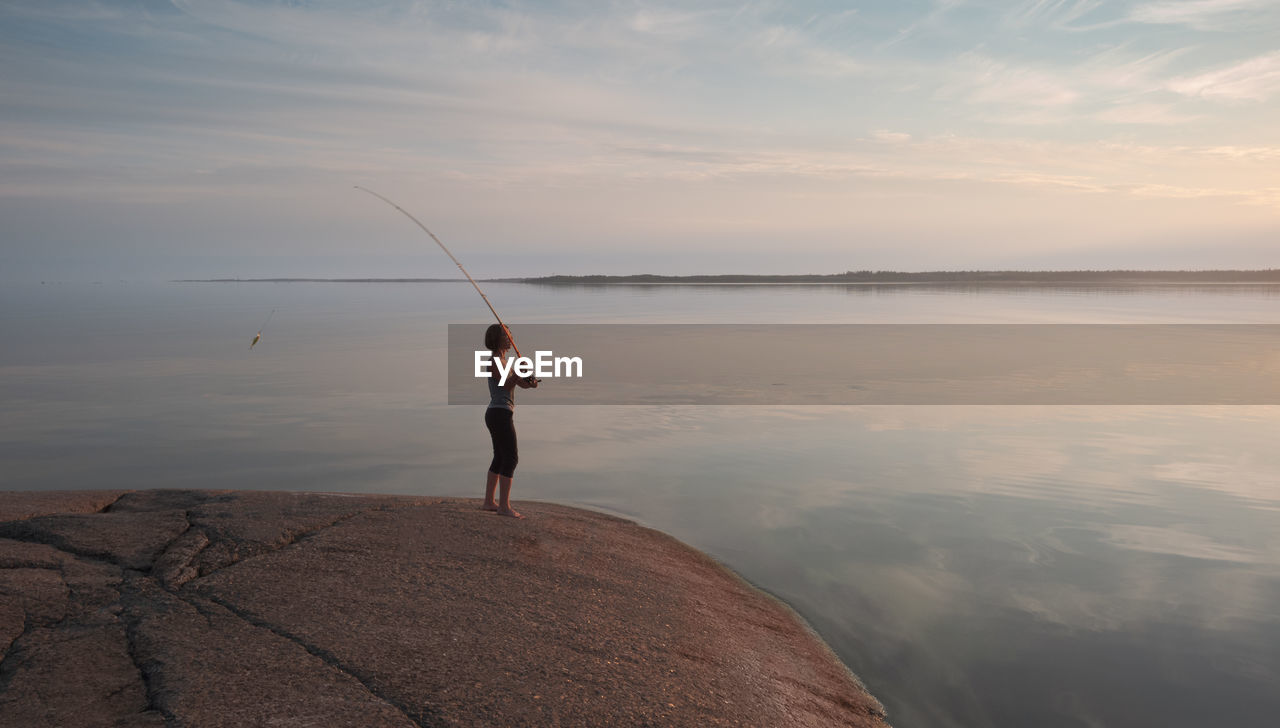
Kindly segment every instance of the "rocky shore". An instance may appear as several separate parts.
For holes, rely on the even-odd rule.
[[[882,708],[793,613],[692,548],[626,520],[563,506],[521,502],[522,522],[481,511],[470,500],[281,492],[144,490],[0,494],[0,726],[713,726],[884,726]]]

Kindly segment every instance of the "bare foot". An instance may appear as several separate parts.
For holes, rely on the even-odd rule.
[[[500,508],[496,511],[500,515],[521,519],[525,517],[515,510],[508,507],[509,508]]]
[[[481,510],[493,512],[497,512],[499,509],[496,503],[484,503],[480,508]]]

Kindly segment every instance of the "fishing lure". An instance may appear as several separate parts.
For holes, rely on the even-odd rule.
[[[262,336],[262,332],[276,310],[274,307],[272,311],[268,316],[252,340],[250,346],[251,351],[258,342],[259,342]]]

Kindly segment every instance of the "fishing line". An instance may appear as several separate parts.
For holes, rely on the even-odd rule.
[[[456,265],[479,294],[505,333],[517,357],[521,357],[520,351],[516,345],[509,329],[485,294],[459,261],[437,236],[433,233],[418,219],[398,205],[387,198],[371,190],[355,184],[356,189],[361,190],[374,196],[396,209],[410,219],[432,238]]]

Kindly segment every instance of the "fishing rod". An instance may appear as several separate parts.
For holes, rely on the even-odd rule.
[[[394,208],[409,218],[431,237],[456,265],[479,294],[505,333],[509,342],[517,357],[521,357],[520,352],[509,329],[485,294],[459,261],[437,236],[433,233],[418,219],[398,205],[387,198],[371,190],[355,184],[356,189],[364,191],[378,198]]]

